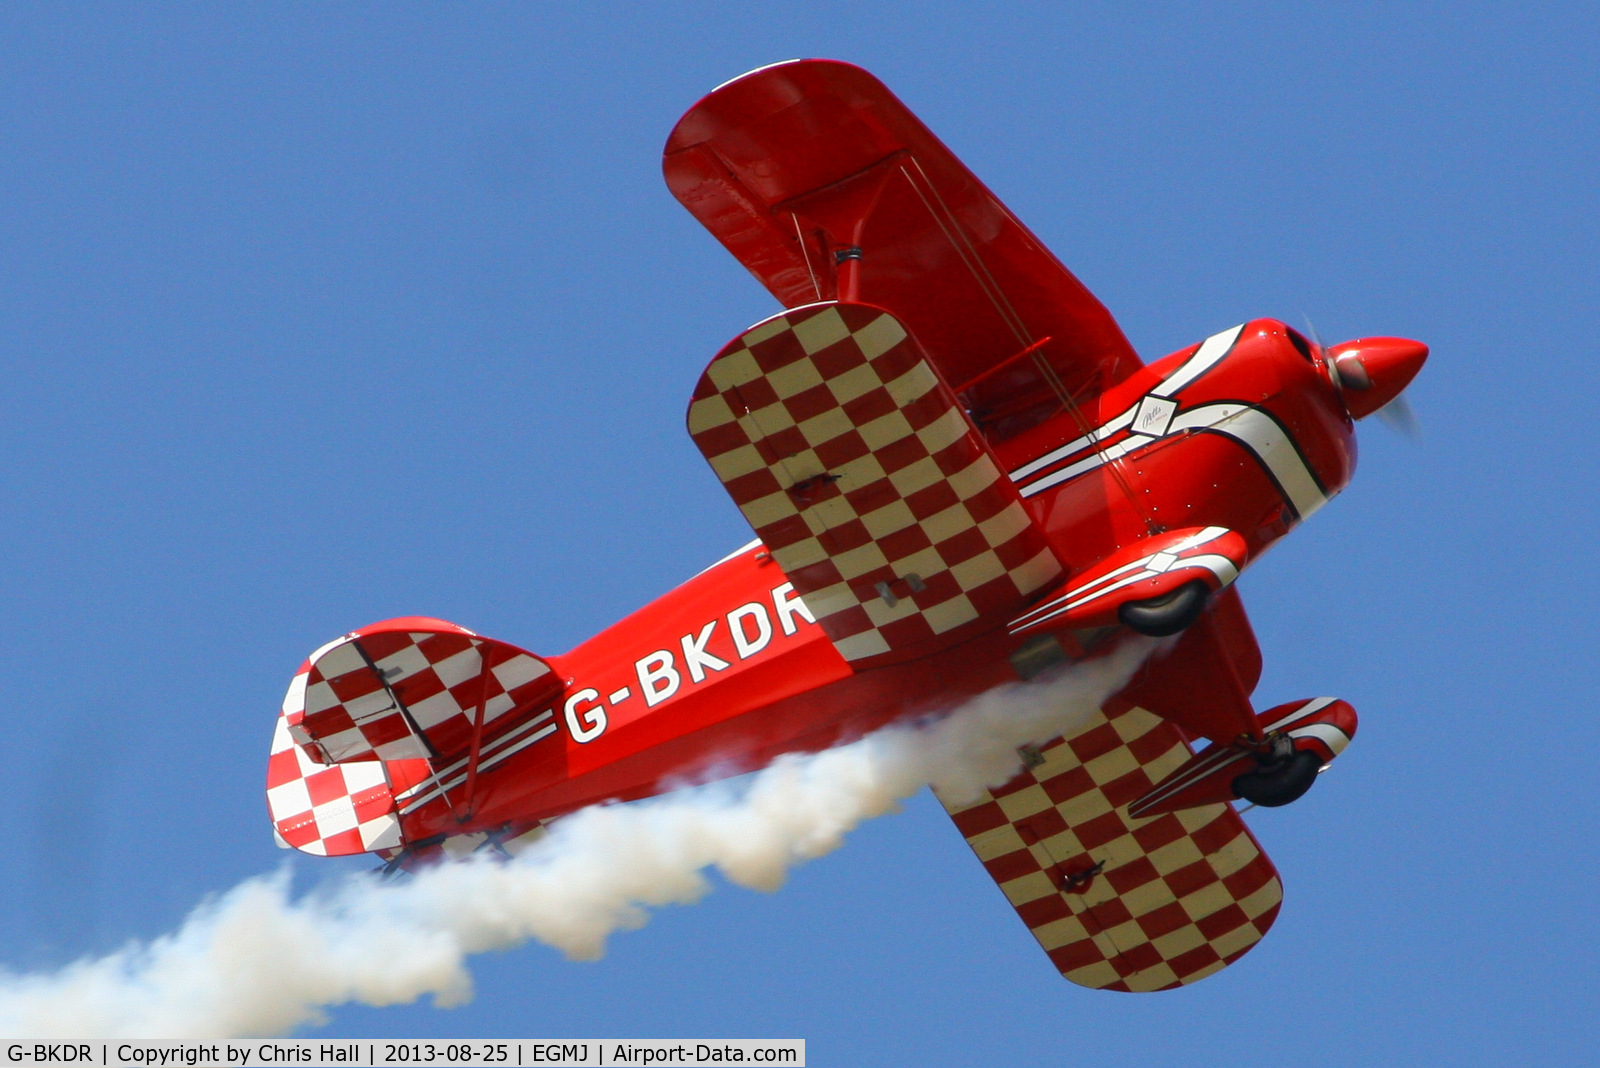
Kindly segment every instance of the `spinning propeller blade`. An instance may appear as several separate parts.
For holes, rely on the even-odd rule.
[[[1420,423],[1406,397],[1402,394],[1379,410],[1376,414],[1385,425],[1410,441],[1415,442],[1419,440],[1421,435]]]
[[[1347,342],[1329,348],[1323,343],[1313,323],[1306,317],[1307,332],[1319,356],[1329,368],[1330,374],[1344,399],[1347,410],[1357,420],[1374,413],[1391,429],[1414,442],[1420,437],[1420,423],[1402,393],[1426,359],[1427,347],[1417,342],[1399,338],[1373,338]]]

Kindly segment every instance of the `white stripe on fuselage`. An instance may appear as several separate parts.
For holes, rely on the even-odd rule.
[[[1059,469],[1028,480],[1056,464],[1105,441],[1131,425],[1142,404],[1150,397],[1170,400],[1220,362],[1232,351],[1244,329],[1244,324],[1208,337],[1191,357],[1122,412],[1090,432],[1008,472],[1022,497],[1031,497],[1166,437],[1197,431],[1213,431],[1228,436],[1251,451],[1271,475],[1301,520],[1325,504],[1328,499],[1304,457],[1281,425],[1265,410],[1243,403],[1213,403],[1177,412],[1160,434],[1135,433]]]
[[[1170,376],[1152,388],[1146,396],[1170,397],[1211,368],[1231,351],[1245,325],[1240,325],[1206,338],[1192,355]],[[1019,482],[1039,470],[1074,454],[1128,426],[1132,422],[1143,395],[1126,410],[1099,427],[1008,473],[1013,482]]]
[[[1173,373],[1150,391],[1151,395],[1171,398],[1222,360],[1234,347],[1243,331],[1245,323],[1235,327],[1211,336],[1204,340],[1195,353]]]
[[[1327,499],[1305,460],[1281,425],[1267,412],[1246,404],[1217,403],[1205,405],[1180,413],[1173,421],[1169,433],[1178,433],[1188,430],[1209,430],[1224,434],[1249,448],[1272,475],[1286,498],[1302,520],[1324,505]]]

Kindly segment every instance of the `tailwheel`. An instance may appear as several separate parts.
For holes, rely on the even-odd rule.
[[[1315,781],[1324,762],[1316,752],[1295,748],[1287,736],[1277,734],[1268,750],[1255,756],[1259,767],[1235,778],[1232,783],[1233,792],[1239,798],[1261,807],[1278,807],[1289,804],[1304,795]]]

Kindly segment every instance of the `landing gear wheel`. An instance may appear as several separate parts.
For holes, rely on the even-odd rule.
[[[1209,589],[1203,581],[1194,580],[1163,596],[1146,600],[1126,603],[1118,608],[1118,618],[1122,623],[1138,633],[1153,637],[1165,637],[1179,633],[1193,623],[1205,608],[1209,597]]]
[[[1235,778],[1231,786],[1236,796],[1261,807],[1279,807],[1288,804],[1304,795],[1316,780],[1322,761],[1314,752],[1296,749],[1286,758],[1274,760]]]

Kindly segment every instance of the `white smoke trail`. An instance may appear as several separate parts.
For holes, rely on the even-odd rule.
[[[823,753],[786,757],[735,784],[708,784],[635,804],[596,806],[561,820],[532,848],[510,861],[476,860],[437,865],[401,882],[383,883],[370,876],[351,876],[294,899],[286,872],[249,879],[197,908],[176,932],[46,974],[0,974],[0,1033],[14,1036],[202,1039],[280,1034],[323,1019],[323,1008],[354,1001],[374,1006],[408,1003],[428,994],[445,1007],[471,998],[467,956],[536,938],[580,960],[600,957],[610,933],[643,925],[651,907],[695,902],[711,888],[703,872],[713,867],[735,884],[771,892],[782,885],[791,866],[832,851],[859,822],[886,813],[926,784],[957,801],[1007,781],[1019,767],[1018,746],[1042,742],[1082,722],[1125,682],[1152,646],[1141,642],[1041,683],[1002,687],[931,723],[887,728]]]

